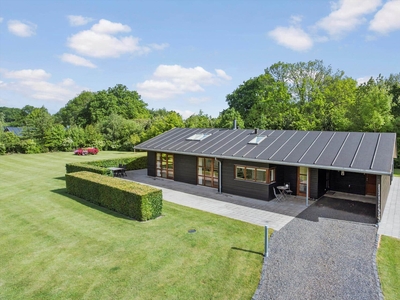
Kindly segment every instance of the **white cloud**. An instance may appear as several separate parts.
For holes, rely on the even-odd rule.
[[[372,76],[364,76],[366,77],[357,78],[357,80],[356,80],[358,85],[360,85],[364,83],[366,83],[370,80]]]
[[[88,17],[84,17],[79,15],[68,15],[67,17],[71,26],[81,26],[93,21],[94,19]]]
[[[153,43],[154,44],[149,44],[148,46],[153,49],[158,50],[162,50],[170,46],[169,45],[168,43],[157,44]]]
[[[3,17],[0,17],[0,23],[2,23],[4,19]]]
[[[220,69],[215,69],[216,72],[218,77],[220,77],[226,80],[231,80],[232,78],[232,77],[226,74],[225,71],[224,71]]]
[[[381,34],[386,34],[392,31],[399,30],[400,28],[400,0],[393,0],[385,3],[381,10],[376,13],[373,19],[370,23],[369,29],[373,31],[377,32]]]
[[[8,22],[8,30],[12,33],[18,36],[23,37],[29,37],[36,34],[36,31],[37,25],[30,22],[22,22],[18,20],[11,20],[9,21]]]
[[[170,98],[176,95],[183,94],[189,92],[200,92],[204,91],[203,85],[216,85],[220,84],[229,77],[223,70],[219,70],[216,75],[207,71],[201,67],[189,68],[185,68],[179,65],[159,65],[153,74],[153,78],[137,84],[138,92],[144,97],[156,99],[165,99]],[[220,76],[224,73],[224,78]]]
[[[174,111],[181,115],[184,120],[193,115],[194,114],[196,114],[192,111],[188,110],[183,110],[183,111],[178,109],[174,109]]]
[[[117,37],[113,35],[122,32],[128,32],[131,30],[129,26],[119,23],[115,23],[102,19],[89,30],[82,31],[68,38],[68,46],[80,54],[85,56],[102,58],[111,57],[118,57],[127,53],[140,55],[145,54],[151,51],[151,48],[158,50],[165,48],[168,44],[163,44],[159,45],[155,44],[151,46],[143,46],[139,45],[139,38],[131,36]]]
[[[66,102],[74,97],[83,90],[86,88],[79,87],[71,78],[67,78],[58,83],[52,83],[47,80],[52,76],[48,73],[41,69],[32,70],[30,69],[15,71],[9,71],[2,69],[0,71],[4,78],[16,79],[15,81],[5,82],[1,82],[0,88],[13,91],[26,97],[43,100],[62,102]]]
[[[103,19],[101,19],[98,23],[92,26],[91,30],[98,33],[109,34],[114,34],[120,32],[129,32],[132,30],[131,29],[128,25],[124,25],[120,23],[116,23]]]
[[[332,12],[326,17],[317,22],[317,27],[321,28],[326,31],[327,31],[330,36],[334,38],[339,38],[348,32],[352,31],[359,25],[365,22],[366,20],[364,16],[368,14],[373,13],[378,8],[381,3],[381,0],[339,0],[341,1],[332,3]]]
[[[42,80],[47,79],[51,77],[51,74],[47,73],[45,70],[41,69],[27,69],[16,71],[9,71],[2,69],[1,72],[5,78],[17,79],[22,80]]]
[[[96,68],[97,66],[90,61],[82,57],[72,54],[65,53],[61,56],[61,60],[78,66],[82,66],[92,68]]]
[[[268,35],[272,38],[279,44],[295,51],[304,51],[308,50],[313,47],[313,41],[309,35],[299,27],[291,26],[289,27],[278,27],[268,33]]]

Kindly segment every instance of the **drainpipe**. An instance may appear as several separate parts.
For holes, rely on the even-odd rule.
[[[215,161],[219,162],[218,163],[218,193],[222,194],[222,185],[221,180],[222,176],[221,171],[222,167],[221,169],[222,162],[216,158],[215,157]]]

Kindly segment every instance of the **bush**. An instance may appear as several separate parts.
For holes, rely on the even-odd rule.
[[[156,218],[161,215],[162,209],[162,190],[137,183],[120,179],[102,176],[91,172],[84,172],[76,172],[72,174],[66,174],[66,184],[67,192],[71,194],[84,199],[98,205],[128,216],[140,221],[144,221]]]
[[[147,168],[147,158],[146,153],[143,153],[143,156],[138,156],[132,157],[111,159],[103,160],[99,160],[88,162],[76,163],[72,163],[66,164],[66,173],[70,173],[82,171],[87,171],[100,174],[107,175],[111,175],[111,171],[106,168],[111,167],[115,167],[119,165],[119,164],[126,165],[126,169],[127,171],[131,170],[135,170]]]

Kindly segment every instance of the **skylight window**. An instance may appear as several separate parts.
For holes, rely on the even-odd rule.
[[[248,144],[253,144],[257,145],[261,143],[267,136],[258,136],[254,137],[250,142],[249,140]]]
[[[205,134],[207,133],[198,133],[200,134],[195,134],[187,138],[186,139],[186,140],[193,141],[199,141],[203,140],[208,137],[212,135],[209,133]]]

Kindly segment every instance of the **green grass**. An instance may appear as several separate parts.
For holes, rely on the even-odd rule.
[[[394,169],[394,176],[400,177],[400,169]]]
[[[377,254],[378,270],[382,288],[385,300],[396,300],[400,298],[400,240],[392,237],[385,236],[381,236],[380,246]]]
[[[96,156],[75,156],[70,153],[53,153],[29,155],[7,155],[0,158],[0,299],[250,299],[258,285],[263,259],[263,228],[253,225],[176,205],[165,201],[162,217],[148,222],[138,222],[65,193],[65,163],[130,156],[134,153],[114,152],[101,152]],[[189,234],[188,229],[197,229],[197,233]]]

